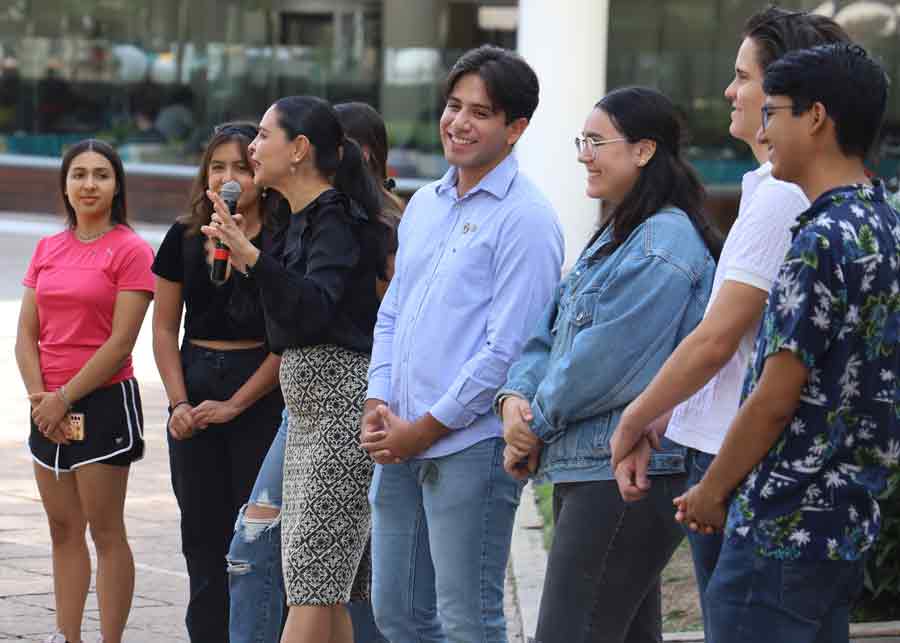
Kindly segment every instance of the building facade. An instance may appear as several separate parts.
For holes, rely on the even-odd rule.
[[[114,143],[140,176],[189,177],[214,124],[233,119],[257,119],[278,96],[314,93],[332,101],[359,100],[371,103],[385,116],[391,140],[390,168],[408,190],[445,170],[436,124],[442,108],[442,80],[461,52],[485,42],[519,49],[537,69],[542,83],[542,104],[519,150],[524,165],[541,177],[571,232],[570,252],[593,225],[597,208],[583,199],[583,180],[571,142],[593,104],[610,88],[633,84],[651,85],[667,93],[681,107],[693,135],[687,152],[714,193],[731,193],[753,161],[746,148],[728,137],[728,106],[721,93],[730,80],[741,25],[765,0],[297,0],[0,0],[0,167],[43,167],[75,140],[94,135]],[[884,63],[893,78],[898,74],[900,4],[870,0],[787,0],[781,6],[832,15]],[[894,175],[900,153],[900,100],[893,93],[878,166],[883,175]]]

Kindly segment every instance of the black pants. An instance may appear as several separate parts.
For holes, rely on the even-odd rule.
[[[535,643],[661,643],[661,596],[660,575],[684,535],[674,516],[673,499],[685,490],[686,474],[669,476],[653,477],[649,496],[636,503],[625,503],[621,498],[615,481],[557,484],[554,488],[554,538],[549,556],[538,621]]]
[[[190,578],[190,596],[186,617],[187,629],[192,643],[228,643],[229,604],[226,557],[238,511],[250,495],[257,473],[280,424],[283,403],[280,391],[275,390],[227,424],[213,425],[185,440],[168,439],[172,484],[181,512],[182,549]],[[217,351],[197,347],[185,342],[182,348],[182,364],[189,401],[195,406],[205,400],[226,400],[243,385],[265,359],[267,353],[263,348],[245,350]]]

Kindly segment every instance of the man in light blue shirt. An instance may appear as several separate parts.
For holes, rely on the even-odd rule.
[[[420,189],[411,199],[400,226],[395,274],[378,314],[361,440],[378,464],[370,491],[372,509],[373,604],[379,629],[392,641],[506,642],[503,608],[504,575],[521,484],[504,473],[501,421],[491,412],[492,400],[557,285],[564,253],[562,231],[551,205],[532,181],[520,173],[512,149],[526,128],[538,102],[538,80],[532,69],[517,54],[487,45],[464,54],[450,71],[439,131],[450,169],[443,178]]]

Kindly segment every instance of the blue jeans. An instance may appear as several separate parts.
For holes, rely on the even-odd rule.
[[[282,571],[280,526],[280,516],[273,519],[248,519],[245,515],[246,505],[239,513],[228,556],[229,587],[231,603],[229,631],[231,643],[278,643],[286,615],[286,599]],[[282,414],[282,423],[259,472],[248,503],[281,510],[284,454],[288,426],[287,410]],[[354,601],[347,606],[353,623],[355,643],[379,643],[384,641],[375,627],[370,602]]]
[[[685,528],[686,533],[691,548],[694,567],[702,611],[705,633],[709,636],[710,628],[708,620],[708,610],[706,595],[706,590],[715,569],[723,542],[723,534],[704,535]],[[715,456],[689,447],[687,452],[686,461],[688,469],[688,487],[698,484],[705,474]]]
[[[373,532],[372,536],[373,570],[372,595],[376,623],[390,641],[404,642],[505,643],[507,639],[503,605],[503,592],[514,518],[523,485],[506,474],[502,466],[503,440],[493,437],[452,455],[376,467],[369,495],[372,510]]]
[[[783,641],[793,643],[847,643],[849,639],[849,611],[852,602],[863,587],[863,561],[783,561],[761,556],[755,552],[752,543],[734,544],[726,540],[707,590],[710,629],[707,633],[708,643],[770,643]]]

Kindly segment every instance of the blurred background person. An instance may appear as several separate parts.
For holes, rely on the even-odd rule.
[[[154,122],[155,129],[163,135],[167,141],[187,141],[195,126],[193,111],[193,93],[189,87],[182,86],[175,89],[171,97],[171,101],[160,109]]]

